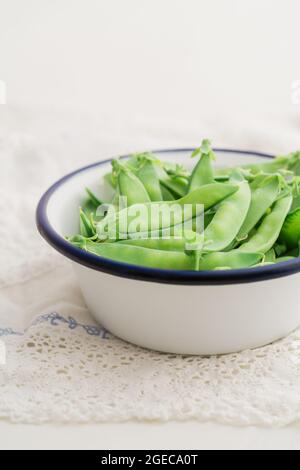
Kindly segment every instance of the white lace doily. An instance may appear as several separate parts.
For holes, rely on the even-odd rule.
[[[288,423],[300,417],[300,331],[284,340],[259,350],[220,357],[202,358],[198,357],[169,355],[148,351],[124,342],[112,336],[100,327],[84,325],[73,318],[65,318],[56,313],[39,317],[23,336],[10,330],[0,330],[6,346],[6,366],[0,366],[0,416],[15,421],[37,423],[50,421],[59,422],[88,422],[136,419],[159,420],[196,418],[202,420],[213,419],[223,422],[242,425],[253,424],[271,425]]]
[[[43,242],[35,229],[34,212],[38,198],[50,183],[68,171],[102,157],[144,148],[171,146],[168,140],[170,124],[156,133],[151,126],[127,127],[123,134],[120,129],[117,149],[115,135],[104,122],[88,133],[83,119],[71,124],[61,123],[58,117],[35,118],[7,110],[0,131],[0,217],[0,417],[20,422],[37,423],[49,421],[56,422],[87,422],[135,419],[211,419],[232,424],[287,424],[300,418],[300,331],[279,342],[261,349],[228,356],[206,358],[169,355],[144,350],[115,338],[94,323],[87,311],[68,263]],[[198,142],[199,126],[172,133],[172,145],[184,146],[188,142]],[[248,143],[249,147],[265,149],[258,138],[255,145],[253,139]],[[202,132],[211,136],[211,130],[202,126]],[[271,137],[274,143],[282,132]],[[144,130],[152,128],[152,138]],[[248,145],[241,133],[242,146]],[[290,148],[295,144],[289,135]],[[225,145],[230,143],[225,140],[217,143]]]

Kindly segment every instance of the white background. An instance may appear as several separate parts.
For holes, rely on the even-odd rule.
[[[209,129],[215,144],[255,148],[269,152],[289,151],[300,146],[300,106],[292,103],[292,83],[300,77],[300,2],[296,0],[19,0],[0,0],[0,79],[5,81],[7,89],[7,106],[0,105],[0,132],[7,113],[14,112],[14,119],[23,110],[33,110],[36,119],[45,110],[56,113],[62,121],[70,114],[89,115],[89,123],[105,123],[109,129],[109,139],[99,138],[99,153],[102,149],[101,142],[106,141],[105,152],[128,150],[124,136],[133,131],[127,124],[133,121],[141,132],[133,134],[141,146],[148,144],[147,135],[158,129],[164,145],[171,146],[178,143],[196,145],[203,137],[203,129]],[[11,447],[77,446],[84,447],[169,447],[195,448],[242,447],[298,447],[299,428],[258,430],[254,428],[239,430],[219,425],[177,424],[104,425],[78,428],[25,427],[1,423],[0,428],[0,446]],[[22,115],[22,126],[30,114]],[[74,436],[72,442],[65,436]]]
[[[0,0],[0,78],[7,83],[8,102],[12,104],[46,107],[54,109],[82,110],[111,118],[117,127],[128,116],[137,119],[141,116],[151,117],[154,123],[168,117],[200,126],[202,120],[214,120],[221,115],[226,120],[232,120],[238,125],[240,118],[246,116],[249,127],[255,128],[255,119],[277,120],[300,113],[291,103],[291,83],[300,78],[299,38],[300,3],[296,0],[57,0]],[[232,141],[236,131],[232,128]]]

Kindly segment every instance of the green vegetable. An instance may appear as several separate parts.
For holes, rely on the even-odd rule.
[[[151,201],[161,201],[163,198],[159,180],[157,174],[155,167],[155,161],[151,155],[147,154],[142,154],[137,157],[138,165],[136,171],[137,176],[143,184],[150,197]]]
[[[295,248],[299,246],[300,240],[300,207],[292,212],[288,214],[288,215],[284,223],[280,234],[279,241],[283,244],[290,250]]]
[[[276,199],[278,195],[280,187],[279,183],[279,179],[276,175],[264,179],[258,187],[253,190],[251,198],[251,202],[249,210],[242,226],[237,236],[237,241],[241,241],[246,239],[251,231],[261,219],[265,214],[267,210],[272,206]]]
[[[271,174],[277,173],[282,170],[289,170],[293,171],[294,167],[298,172],[300,161],[300,152],[295,152],[286,156],[279,156],[275,159],[271,159],[267,162],[255,164],[250,164],[242,165],[241,168],[246,170],[250,170],[254,174],[264,173]],[[235,168],[220,168],[216,170],[216,176],[222,176],[230,174]]]
[[[97,243],[87,240],[83,248],[87,251],[112,260],[132,264],[139,266],[145,266],[153,268],[165,269],[194,270],[195,266],[195,261],[193,257],[188,255],[183,252],[173,251],[165,251],[145,248],[137,246],[131,246],[125,244],[121,245],[118,243]]]
[[[161,192],[162,196],[162,199],[165,201],[174,201],[175,199],[175,198],[171,191],[165,187],[161,184],[160,185]]]
[[[214,183],[214,173],[212,165],[212,160],[215,160],[215,156],[211,148],[210,140],[203,140],[201,147],[197,149],[192,153],[192,157],[199,157],[199,160],[192,173],[190,179],[188,190],[190,192],[204,185]]]
[[[193,216],[192,218],[199,216],[202,212],[207,210],[219,203],[224,199],[237,191],[238,187],[233,185],[217,183],[204,186],[188,194],[175,202],[175,207],[173,201],[168,202],[144,204],[144,208],[146,212],[145,217],[139,221],[139,231],[143,234],[149,234],[156,231],[179,225],[188,220],[185,213],[182,209],[186,206],[191,206],[191,213],[188,213],[187,217]],[[133,223],[136,221],[136,213],[140,211],[140,206],[132,206],[121,211],[116,215],[108,216],[97,225],[97,232],[102,240],[109,237],[108,231],[109,227],[115,227],[117,237],[126,238],[137,230]],[[171,210],[174,206],[176,210],[170,212],[171,219],[158,217],[153,220],[151,216],[154,212],[163,212],[167,209]],[[150,220],[151,226],[148,225]]]
[[[237,192],[222,202],[213,219],[206,229],[205,234],[205,241],[204,250],[209,252],[214,251],[221,251],[225,249],[230,245],[237,235],[247,215],[251,200],[251,191],[247,182],[244,181],[239,183]],[[251,250],[254,252],[257,250]]]
[[[119,240],[116,244],[125,245],[136,246],[151,249],[167,251],[185,251],[186,241],[183,237],[179,238],[173,236],[167,239],[159,238],[155,239],[149,238]]]
[[[231,251],[229,252],[221,252],[211,253],[204,256],[200,261],[199,266],[199,270],[212,270],[226,266],[227,268],[236,269],[244,268],[252,266],[258,263],[262,259],[263,255],[259,253],[243,253],[235,251]]]
[[[178,176],[167,175],[160,179],[160,181],[161,185],[165,188],[172,193],[175,198],[175,199],[183,197],[187,192],[188,185],[188,181],[185,178]]]
[[[290,209],[292,202],[292,196],[288,196],[278,200],[275,204],[271,212],[264,219],[261,224],[256,231],[249,241],[242,245],[238,250],[242,252],[258,252],[267,253],[271,249],[278,238],[286,217]]]
[[[104,176],[104,180],[115,190],[111,205],[103,204],[100,198],[90,189],[86,188],[87,197],[79,211],[79,233],[67,238],[75,247],[97,255],[103,258],[138,266],[162,269],[195,271],[258,268],[294,260],[300,256],[300,151],[265,162],[222,169],[213,169],[214,154],[208,140],[203,140],[201,146],[193,152],[192,156],[198,159],[192,173],[179,164],[163,162],[149,152],[132,155],[128,160],[113,160],[112,172]],[[96,213],[99,206],[104,209],[101,216]],[[119,197],[126,196],[127,206]]]
[[[80,232],[82,236],[87,237],[93,237],[96,233],[96,232],[92,219],[88,217],[82,209],[80,209]]]
[[[119,194],[126,197],[128,206],[138,203],[145,203],[150,202],[150,198],[148,193],[145,187],[138,177],[125,165],[121,162],[117,160],[112,161],[115,176],[118,184]]]

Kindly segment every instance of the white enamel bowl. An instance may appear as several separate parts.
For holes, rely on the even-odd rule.
[[[227,271],[203,272],[170,271],[138,267],[103,259],[74,247],[64,239],[64,235],[78,233],[78,207],[82,204],[85,186],[89,186],[102,197],[110,197],[101,178],[110,169],[110,161],[105,161],[81,169],[65,177],[52,186],[41,199],[37,211],[37,225],[43,237],[57,250],[72,260],[85,301],[94,318],[112,333],[125,340],[147,348],[170,353],[205,355],[230,353],[261,346],[284,337],[300,324],[299,286],[300,276],[300,258],[277,265],[258,268]],[[270,157],[261,153],[216,149],[218,164],[224,166],[260,161]],[[189,165],[190,149],[156,152],[161,159]]]

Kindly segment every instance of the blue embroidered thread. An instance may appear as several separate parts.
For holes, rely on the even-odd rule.
[[[32,326],[47,322],[53,326],[57,326],[62,323],[67,324],[69,329],[74,330],[77,328],[82,328],[88,335],[101,337],[99,338],[104,339],[109,339],[109,333],[102,327],[95,325],[85,325],[77,322],[77,320],[70,316],[66,318],[56,312],[52,312],[52,313],[44,315],[39,316],[31,325]],[[9,328],[0,329],[0,336],[19,335],[25,334]],[[25,332],[30,328],[29,327]]]
[[[2,337],[12,335],[22,335],[22,333],[15,331],[11,328],[0,328],[0,337]]]

